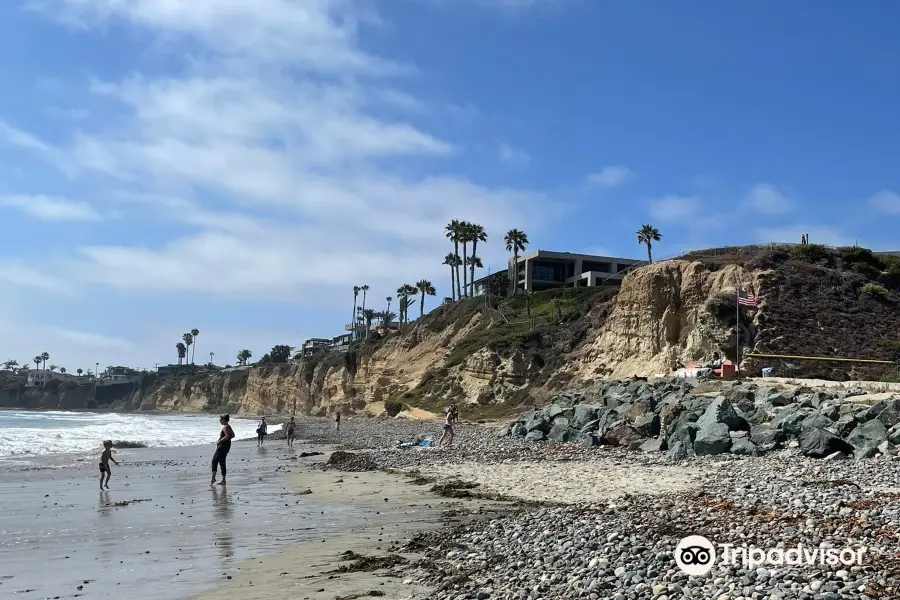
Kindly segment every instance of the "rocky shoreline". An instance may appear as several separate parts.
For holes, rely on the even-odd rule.
[[[772,449],[761,456],[696,453],[696,437],[686,458],[673,462],[670,452],[643,452],[623,447],[583,442],[533,443],[507,433],[509,429],[462,423],[453,448],[397,447],[399,442],[441,435],[439,422],[348,418],[337,433],[332,422],[317,419],[298,423],[298,438],[342,447],[353,460],[332,462],[330,468],[354,470],[386,469],[406,474],[414,484],[431,486],[433,493],[449,496],[471,496],[503,501],[508,510],[499,516],[470,520],[435,532],[424,534],[392,549],[399,554],[418,553],[421,559],[381,574],[431,585],[430,595],[408,598],[442,600],[485,599],[532,600],[561,598],[674,600],[685,597],[707,600],[789,599],[818,600],[897,598],[900,594],[900,462],[889,453],[867,460],[822,460],[806,456],[799,444]],[[764,548],[866,549],[861,565],[828,565],[716,564],[707,576],[689,576],[679,569],[673,557],[678,542],[687,535],[703,535],[713,542]],[[731,414],[716,397],[723,394],[729,406],[746,414],[739,401],[731,401],[743,391],[739,385],[713,397],[703,396],[695,410],[701,416],[718,403],[715,414]],[[821,414],[836,399],[820,397],[794,401],[793,413]],[[854,416],[863,410],[884,413],[854,406]]]
[[[579,442],[587,446],[608,445],[652,452],[665,452],[673,460],[726,453],[755,456],[787,447],[797,447],[805,457],[824,458],[895,456],[900,442],[900,394],[885,393],[867,394],[863,390],[819,391],[797,386],[766,386],[753,383],[713,383],[682,379],[603,381],[583,389],[574,389],[553,397],[547,405],[510,423],[506,430],[507,435],[528,441]]]

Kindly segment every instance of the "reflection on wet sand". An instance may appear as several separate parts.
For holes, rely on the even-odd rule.
[[[231,531],[230,522],[234,512],[229,500],[227,489],[223,487],[212,486],[212,497],[214,521],[215,525],[213,532],[214,545],[218,548],[220,557],[224,559],[233,557],[233,536]]]

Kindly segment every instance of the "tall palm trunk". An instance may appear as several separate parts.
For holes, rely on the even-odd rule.
[[[474,259],[470,267],[470,288],[469,295],[470,297],[474,296],[474,288],[475,268],[475,264]],[[477,256],[477,238],[473,238],[472,243],[472,254],[473,258]]]
[[[466,267],[467,251],[467,242],[464,241],[462,245],[463,251],[462,266],[463,266],[462,270],[463,278],[462,286],[463,292],[464,297],[466,297],[468,292],[467,281]]]
[[[354,301],[351,320],[350,325],[351,323],[351,333],[354,340],[358,337],[357,333],[356,320],[357,296],[358,295],[354,294]]]
[[[454,262],[450,264],[451,274],[451,290],[452,300],[456,302],[455,276],[456,267],[455,264],[455,259]]]
[[[514,248],[514,262],[513,269],[514,273],[513,284],[513,295],[517,294],[518,290],[518,273],[519,275],[518,268],[518,248]]]
[[[455,259],[453,269],[454,269],[456,284],[456,296],[459,301],[462,297],[460,284],[459,267],[460,267],[459,260],[459,244],[458,240],[454,240],[454,253]]]
[[[652,254],[651,243],[649,242],[647,243],[648,261],[650,263],[652,263]]]
[[[420,310],[420,320],[423,318],[424,314],[424,305],[425,293],[424,289],[421,293]]]

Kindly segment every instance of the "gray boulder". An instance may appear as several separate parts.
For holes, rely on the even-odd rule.
[[[580,432],[583,435],[592,434],[590,433],[596,432],[598,428],[600,423],[599,419],[590,421],[581,427]]]
[[[886,428],[890,428],[900,423],[900,399],[894,399],[887,403],[887,404],[883,410],[878,414],[877,418]]]
[[[878,401],[873,405],[858,410],[855,415],[855,419],[860,423],[865,423],[877,417],[887,406],[886,402],[882,401]]]
[[[822,414],[818,410],[804,419],[800,424],[801,431],[807,428],[828,428],[833,424],[833,420]]]
[[[724,423],[720,422],[708,422],[699,427],[693,447],[695,454],[699,456],[708,455],[715,455],[725,453],[729,451],[733,442],[730,435],[728,426]]]
[[[589,422],[597,420],[603,407],[593,404],[578,404],[574,410],[574,416],[572,420],[572,426],[581,429]]]
[[[540,411],[536,411],[525,423],[525,427],[529,434],[534,431],[539,431],[545,434],[551,429],[551,423],[544,412]]]
[[[801,452],[806,456],[817,458],[824,458],[836,452],[850,453],[854,450],[849,444],[833,433],[825,429],[819,428],[807,428],[801,432],[799,439],[800,447]]]
[[[554,420],[553,425],[550,431],[547,435],[547,440],[556,443],[560,443],[568,441],[569,420],[563,417],[559,417]]]
[[[787,436],[783,431],[775,428],[768,424],[752,425],[750,432],[750,441],[762,452],[766,452],[782,448]]]
[[[565,408],[557,404],[552,404],[544,408],[544,410],[547,420],[552,421],[557,417],[562,415],[565,411]]]
[[[666,450],[666,444],[664,439],[660,438],[652,438],[647,440],[642,443],[640,448],[643,452],[652,453],[660,452]]]
[[[887,430],[881,421],[874,419],[857,426],[847,438],[847,442],[853,446],[855,458],[870,458],[879,452],[879,446],[886,441],[888,437]]]
[[[631,447],[636,443],[640,444],[644,436],[630,425],[623,421],[609,429],[603,436],[603,441],[609,445],[625,447]]]
[[[887,431],[887,440],[892,444],[896,445],[900,445],[900,424],[897,424]]]
[[[674,445],[670,446],[666,456],[673,461],[678,461],[686,459],[689,457],[688,447],[682,441],[677,441]]]
[[[729,431],[739,431],[737,430],[749,431],[750,426],[746,419],[739,414],[738,412],[724,396],[719,396],[712,401],[703,414],[697,421],[697,423],[701,430],[710,425],[718,423],[725,425]]]
[[[786,433],[791,435],[798,436],[801,431],[801,423],[814,412],[812,408],[802,408],[796,405],[782,408],[772,421],[771,425],[776,428],[780,429]]]
[[[753,442],[746,438],[740,438],[736,439],[733,439],[730,451],[733,454],[745,456],[757,456],[759,453],[757,446]]]
[[[696,423],[692,422],[693,423],[685,423],[675,427],[672,433],[667,440],[667,444],[669,448],[673,447],[676,442],[681,442],[687,447],[693,447],[693,444],[696,438],[698,427]]]
[[[533,430],[528,433],[525,438],[525,442],[537,442],[545,440],[545,435],[543,431],[539,430]]]
[[[581,447],[592,447],[600,445],[600,440],[596,436],[592,435],[586,435],[581,442]]]

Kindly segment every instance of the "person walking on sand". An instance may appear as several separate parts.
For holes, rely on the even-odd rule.
[[[443,446],[444,440],[449,437],[448,446],[452,445],[455,435],[452,424],[452,418],[450,412],[448,411],[446,419],[443,425],[443,432],[441,437],[438,443],[438,446]]]
[[[103,449],[99,463],[100,477],[100,489],[104,490],[104,476],[105,478],[105,488],[109,490],[109,480],[111,476],[111,470],[109,466],[110,459],[117,467],[119,464],[112,456],[113,449],[113,444],[111,440],[107,440],[103,442]]]
[[[263,416],[259,425],[257,429],[258,439],[258,447],[261,447],[263,445],[265,437],[267,434],[267,424],[265,416]]]
[[[285,425],[286,435],[287,444],[289,448],[293,448],[293,443],[295,436],[295,431],[296,425],[294,417],[292,416],[288,423]]]
[[[212,476],[210,486],[216,485],[217,471],[221,468],[222,478],[218,485],[225,486],[227,472],[226,459],[231,447],[231,441],[235,436],[234,432],[229,423],[230,417],[227,413],[221,416],[219,421],[222,426],[219,438],[217,442],[216,450],[213,456],[211,465],[212,469]]]
[[[340,431],[341,417],[341,411],[339,408],[336,412],[335,419],[335,423],[336,431]]]

